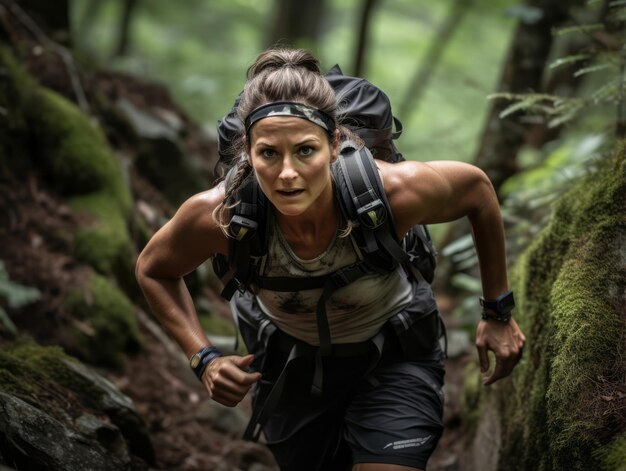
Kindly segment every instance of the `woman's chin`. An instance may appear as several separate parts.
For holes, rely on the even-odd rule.
[[[274,205],[278,213],[284,216],[290,217],[294,217],[299,216],[303,214],[304,210],[301,206],[291,205]]]

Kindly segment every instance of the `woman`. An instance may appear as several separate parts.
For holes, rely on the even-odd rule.
[[[153,311],[183,349],[212,399],[227,406],[236,406],[255,384],[258,397],[265,397],[286,360],[286,350],[271,352],[262,371],[249,371],[254,356],[221,355],[211,344],[200,324],[182,277],[216,253],[229,254],[228,216],[233,194],[250,170],[272,207],[269,242],[269,260],[266,274],[300,276],[331,272],[358,259],[336,199],[331,173],[345,130],[337,123],[338,105],[335,93],[320,73],[318,61],[304,50],[269,50],[260,55],[250,69],[237,112],[246,129],[240,145],[245,156],[233,178],[187,200],[173,217],[149,242],[137,261],[137,278]],[[443,384],[442,354],[436,341],[428,352],[408,358],[393,335],[385,335],[384,349],[373,365],[369,353],[332,359],[324,365],[324,392],[320,395],[309,394],[316,361],[305,357],[290,370],[281,401],[263,424],[267,442],[282,470],[382,470],[423,469],[442,432]],[[495,353],[496,367],[483,383],[490,384],[510,374],[520,357],[525,339],[515,320],[509,319],[512,299],[507,280],[503,228],[496,195],[486,175],[476,167],[458,162],[406,162],[392,164],[377,162],[400,239],[413,225],[441,223],[465,217],[469,218],[479,259],[484,299],[484,315],[477,328],[476,343],[482,372],[489,371],[488,349]],[[334,345],[362,345],[386,330],[390,320],[409,307],[416,292],[399,269],[391,273],[369,275],[335,292],[326,308]],[[255,293],[256,302],[282,335],[312,347],[319,345],[314,312],[319,293],[301,292],[283,294],[261,289]]]

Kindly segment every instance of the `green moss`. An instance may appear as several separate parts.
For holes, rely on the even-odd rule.
[[[626,469],[626,433],[623,433],[616,438],[611,444],[598,452],[597,454],[602,463],[602,469],[606,471],[613,471]]]
[[[105,191],[119,204],[120,210],[127,211],[130,207],[130,196],[124,184],[119,165],[100,130],[73,104],[61,96],[45,88],[40,88],[28,111],[29,121],[34,130],[39,152],[39,161],[45,178],[62,194],[71,196],[101,191]]]
[[[520,259],[512,273],[512,283],[518,302],[516,316],[527,337],[524,360],[517,367],[512,377],[500,383],[485,396],[499,407],[502,420],[502,444],[499,469],[522,470],[600,469],[601,465],[598,450],[604,450],[612,440],[620,420],[619,408],[603,399],[619,389],[625,367],[620,355],[623,348],[621,341],[624,335],[623,288],[626,284],[625,258],[626,234],[626,157],[622,148],[597,174],[581,182],[560,200],[550,224]]]
[[[18,396],[27,399],[35,400],[39,391],[39,382],[34,381],[36,375],[29,371],[28,365],[22,360],[4,351],[0,351],[0,391]],[[24,375],[28,377],[25,381]]]
[[[68,356],[60,347],[43,347],[33,343],[28,342],[10,346],[6,351],[15,358],[21,358],[26,365],[32,370],[42,372],[47,379],[56,383],[74,392],[81,398],[84,405],[97,409],[101,406],[102,390],[94,386],[94,384],[68,367],[68,362],[76,362],[75,358]]]
[[[81,356],[91,363],[114,367],[120,367],[124,363],[126,354],[134,352],[140,348],[141,340],[133,305],[123,293],[107,279],[95,274],[84,286],[69,293],[66,299],[66,307],[77,321],[72,331],[78,345]]]
[[[70,102],[52,91],[40,88],[30,103],[28,117],[37,145],[38,163],[46,180],[59,194],[70,197],[69,202],[73,209],[91,214],[95,219],[94,223],[76,233],[75,246],[75,255],[81,261],[90,265],[102,274],[113,274],[119,278],[128,278],[132,272],[132,246],[128,232],[127,223],[131,210],[131,197],[117,161],[100,130]]]
[[[569,259],[564,265],[553,287],[552,295],[556,333],[554,340],[557,346],[552,365],[552,377],[546,396],[550,413],[548,423],[552,438],[555,463],[570,459],[573,450],[583,459],[606,440],[607,421],[603,416],[608,411],[599,404],[594,406],[603,390],[620,369],[623,320],[618,317],[614,304],[615,297],[607,292],[607,287],[617,285],[622,277],[620,261],[607,247],[618,239],[618,228],[614,225],[598,227],[594,234],[576,250],[577,257]]]
[[[72,402],[72,393],[56,382],[51,375],[51,369],[48,365],[48,358],[53,366],[58,357],[68,358],[59,347],[44,347],[34,344],[28,340],[21,339],[11,344],[5,345],[0,350],[0,391],[14,395],[55,417],[61,420],[67,419],[68,403]],[[39,357],[43,361],[36,361]]]
[[[464,379],[465,377],[464,388],[461,397],[460,407],[462,422],[465,428],[467,441],[469,441],[476,431],[479,420],[482,415],[482,398],[484,390],[482,383],[480,371],[476,362],[469,362],[464,369]]]
[[[129,264],[132,259],[132,245],[127,228],[126,221],[116,202],[105,193],[101,192],[73,198],[70,203],[73,209],[90,213],[97,218],[91,225],[82,228],[76,233],[74,251],[77,259],[92,266],[99,272],[105,274],[111,273],[119,274],[132,269]]]

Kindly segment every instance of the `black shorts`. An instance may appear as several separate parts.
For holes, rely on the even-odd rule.
[[[314,358],[298,358],[291,363],[286,387],[278,406],[263,427],[266,441],[282,471],[320,471],[347,470],[354,463],[381,463],[402,465],[424,469],[443,431],[443,356],[439,348],[417,358],[406,359],[396,339],[387,338],[382,356],[372,371],[368,358],[334,358],[324,364],[324,395],[310,394],[311,380],[315,366]],[[262,390],[270,388],[283,360],[279,355],[269,355],[260,389],[260,398],[264,395]]]

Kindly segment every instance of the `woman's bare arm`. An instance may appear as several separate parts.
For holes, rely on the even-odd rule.
[[[494,299],[509,290],[507,271],[504,230],[497,197],[492,185],[485,173],[477,167],[460,162],[447,161],[428,162],[405,162],[397,164],[380,163],[381,173],[396,223],[398,234],[402,236],[415,224],[437,224],[467,217],[470,225],[479,262],[484,298]],[[507,323],[491,320],[481,320],[477,329],[476,342],[481,368],[485,373],[489,368],[488,349],[496,354],[496,366],[492,374],[484,382],[489,384],[509,374],[519,359],[525,338],[514,319]]]
[[[213,211],[223,198],[223,191],[220,186],[206,192],[193,196],[182,205],[173,218],[152,237],[140,255],[136,267],[136,277],[155,316],[178,343],[188,358],[211,343],[199,322],[194,305],[183,278],[215,253],[228,254],[228,240],[212,216]],[[251,385],[261,377],[258,373],[249,373],[244,370],[253,360],[252,356],[242,357],[235,355],[217,358],[210,362],[202,377],[202,381],[213,399],[225,405],[234,406],[244,397]]]

